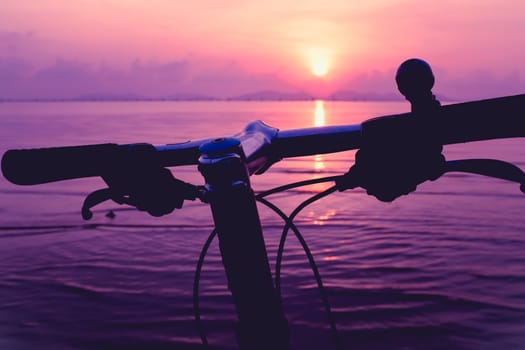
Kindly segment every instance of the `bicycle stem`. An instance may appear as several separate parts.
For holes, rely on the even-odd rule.
[[[237,339],[240,349],[270,349],[285,350],[290,349],[288,323],[283,312],[279,298],[274,287],[261,226],[253,191],[251,188],[245,156],[238,139],[231,138],[227,139],[218,139],[204,145],[200,149],[202,154],[199,160],[199,170],[205,178],[207,194],[206,199],[210,204],[218,236],[221,255],[228,282],[228,287],[231,292],[238,316],[236,331]]]

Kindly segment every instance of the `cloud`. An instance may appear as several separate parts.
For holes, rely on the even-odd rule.
[[[130,94],[153,98],[188,93],[207,95],[224,98],[243,93],[269,89],[292,91],[292,86],[273,74],[256,74],[248,72],[235,62],[215,62],[180,60],[165,62],[145,62],[136,60],[126,67],[121,68],[103,63],[96,65],[78,61],[59,59],[47,67],[36,69],[23,61],[15,58],[0,57],[0,76],[1,82],[0,99],[68,99],[89,95],[123,95]]]
[[[180,94],[192,94],[223,98],[265,90],[270,90],[291,93],[302,91],[313,91],[318,81],[310,80],[295,84],[282,78],[280,71],[255,73],[237,61],[220,61],[193,57],[162,62],[137,60],[125,66],[119,66],[102,62],[97,64],[83,62],[75,60],[58,59],[43,68],[37,68],[24,60],[13,56],[0,56],[0,99],[70,99],[84,96],[135,95],[151,98],[158,98]],[[457,100],[467,100],[525,93],[525,82],[520,72],[516,70],[503,74],[497,74],[489,70],[475,70],[458,75],[438,67],[434,72],[436,76],[436,85],[433,91],[438,95]],[[340,77],[330,87],[331,91],[323,91],[322,95],[328,95],[336,91],[353,91],[369,96],[379,96],[391,98],[402,98],[397,91],[394,76],[396,67],[386,70],[364,70]]]
[[[65,52],[71,54],[74,50],[68,46],[64,47],[64,43],[58,40],[53,40],[40,35],[36,32],[31,30],[23,32],[17,31],[0,31],[0,56],[21,59],[32,64],[35,67],[40,67],[48,65],[54,61],[58,52]]]
[[[0,57],[0,98],[7,99],[70,99],[85,95],[98,94],[138,94],[150,97],[154,97],[167,94],[189,79],[188,75],[190,64],[185,61],[176,61],[165,63],[143,63],[137,60],[125,68],[119,68],[102,63],[97,65],[77,61],[60,59],[55,61],[52,65],[40,69],[36,69],[19,59]]]
[[[21,59],[13,57],[0,57],[0,100],[3,96],[5,98],[10,96],[14,96],[19,89],[19,85],[24,81],[25,81],[30,72],[28,63]]]
[[[241,65],[234,61],[230,61],[217,65],[211,69],[205,69],[195,74],[191,82],[190,89],[195,89],[223,98],[231,97],[237,95],[264,90],[277,90],[285,92],[297,91],[296,87],[282,79],[275,73],[259,73],[257,74],[246,71]]]
[[[469,100],[496,97],[510,95],[521,94],[525,94],[525,81],[521,73],[516,70],[511,71],[505,74],[497,75],[488,70],[473,70],[462,75],[449,76],[446,72],[438,83],[441,90],[446,91],[447,96],[453,99],[462,100]]]
[[[506,73],[497,74],[490,70],[484,70],[478,69],[467,71],[460,73],[434,66],[433,70],[436,81],[433,90],[434,94],[444,99],[463,101],[480,99],[519,94],[525,94],[525,81],[523,75],[517,70],[513,70]],[[348,76],[340,86],[338,90],[356,91],[368,94],[395,98],[397,96],[402,98],[397,89],[395,81],[395,74],[396,68],[393,68],[387,71],[374,70],[367,72],[356,73]]]
[[[23,60],[15,57],[0,57],[0,78],[1,86],[6,86],[11,83],[13,83],[23,78],[28,74],[28,70],[29,64]]]
[[[397,94],[397,87],[395,81],[395,68],[388,71],[377,70],[365,71],[354,73],[347,77],[341,85],[340,89],[343,89],[357,91],[365,93],[384,94]]]
[[[23,74],[19,74],[17,78],[13,83],[12,89],[8,91],[7,96],[0,96],[4,98],[40,98],[44,99],[53,98],[71,98],[87,89],[96,89],[98,86],[98,78],[89,65],[74,61],[58,60],[52,65],[41,69],[35,69],[26,65],[26,70]]]
[[[34,43],[34,32],[28,32],[24,33],[11,31],[0,31],[0,47],[4,53],[17,54],[25,47],[30,46]]]

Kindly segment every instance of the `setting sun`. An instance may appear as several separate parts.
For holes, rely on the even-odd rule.
[[[320,77],[324,76],[328,73],[329,65],[327,61],[328,60],[323,60],[319,59],[311,63],[311,71],[313,75]]]
[[[311,72],[314,76],[321,77],[327,75],[330,69],[331,61],[331,54],[329,50],[325,49],[317,48],[313,48],[315,49],[310,49],[306,50],[306,56],[309,67]]]

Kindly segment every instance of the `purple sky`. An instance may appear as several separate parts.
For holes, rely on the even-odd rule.
[[[18,0],[4,3],[0,12],[0,99],[39,98],[73,98],[86,95],[110,94],[115,95],[135,94],[147,97],[160,97],[183,93],[228,97],[263,90],[290,92],[302,91],[321,96],[340,90],[380,94],[396,93],[393,76],[397,66],[406,58],[421,57],[431,62],[437,79],[435,93],[454,99],[468,99],[525,93],[525,51],[522,44],[525,37],[525,2],[500,0],[422,2],[413,0],[376,0],[353,4],[344,0],[300,2],[279,0],[256,1],[226,0],[203,0],[187,3],[164,0],[141,1],[135,0],[74,0]],[[315,76],[316,66],[325,71],[324,76]]]

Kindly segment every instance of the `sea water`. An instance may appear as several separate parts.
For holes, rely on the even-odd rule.
[[[416,192],[390,203],[382,203],[358,190],[336,193],[307,207],[295,220],[310,247],[321,274],[344,349],[525,349],[525,197],[516,184],[475,175],[451,174],[419,186]],[[92,221],[82,221],[79,210],[86,195],[106,185],[97,177],[33,186],[15,186],[0,177],[0,349],[198,349],[200,342],[192,312],[192,288],[194,272],[200,249],[213,227],[210,210],[205,204],[190,201],[171,215],[158,218],[109,202],[95,208]],[[282,130],[325,125],[356,124],[371,117],[408,111],[407,102],[352,102],[306,101],[302,102],[62,102],[0,103],[0,150],[105,143],[149,142],[156,145],[211,137],[230,136],[241,130],[249,121],[258,119]],[[285,245],[282,281],[283,301],[294,349],[330,349],[334,346],[318,289],[305,254],[292,234]],[[227,287],[216,241],[212,244],[205,262],[199,287],[203,327],[213,348],[235,349],[235,312]],[[254,189],[259,192],[285,183],[345,173],[354,162],[354,151],[286,160],[275,165],[265,174],[251,178]],[[525,168],[525,140],[513,139],[446,146],[444,150],[447,159],[476,158],[499,158]],[[282,228],[280,218],[263,206],[259,208],[272,270]],[[267,197],[288,213],[306,199],[331,185],[318,184]],[[176,177],[200,185],[204,182],[194,165],[171,169]],[[105,215],[112,210],[114,219]]]

